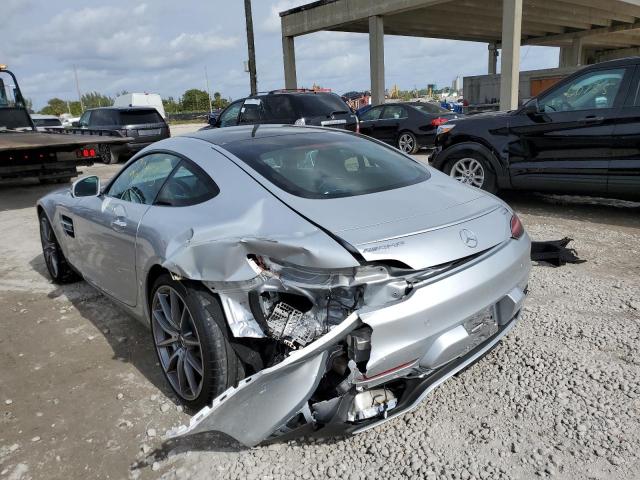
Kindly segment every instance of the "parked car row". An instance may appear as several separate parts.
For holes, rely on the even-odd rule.
[[[213,119],[205,129],[252,124],[286,124],[323,126],[356,131],[395,146],[405,153],[415,153],[422,147],[433,147],[437,127],[450,119],[462,117],[434,104],[420,102],[379,105],[360,109],[356,115],[337,94],[324,92],[301,90],[278,90],[241,99],[230,104],[220,115]]]
[[[466,116],[454,113],[435,104],[420,102],[387,103],[359,110],[359,116],[337,94],[308,90],[277,90],[237,100],[211,119],[206,129],[245,125],[280,124],[323,126],[361,133],[394,146],[406,154],[416,154],[421,147],[434,148],[431,164],[459,181],[492,192],[502,189],[529,190],[626,198],[638,198],[640,194],[640,75],[640,56],[593,65],[577,72],[530,101],[519,110]],[[119,154],[134,153],[150,143],[170,136],[167,125],[154,109],[126,109],[103,108],[86,111],[79,123],[80,127],[116,129],[132,139]]]

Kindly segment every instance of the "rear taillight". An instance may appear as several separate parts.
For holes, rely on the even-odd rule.
[[[435,127],[439,127],[439,126],[444,124],[448,122],[450,120],[447,118],[439,117],[432,120],[431,121],[431,125]]]
[[[96,156],[96,150],[93,148],[84,148],[82,149],[78,149],[76,152],[76,157],[79,158],[91,158]]]
[[[522,236],[524,232],[524,228],[522,222],[516,214],[513,214],[511,218],[510,224],[511,234],[512,238],[518,239]]]

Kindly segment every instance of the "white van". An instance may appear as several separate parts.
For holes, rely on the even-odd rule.
[[[113,107],[155,107],[162,117],[166,119],[166,116],[161,97],[157,94],[143,93],[128,93],[115,98]]]

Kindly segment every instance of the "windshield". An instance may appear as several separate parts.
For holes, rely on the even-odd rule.
[[[235,155],[278,187],[293,195],[305,198],[323,199],[354,196],[399,188],[422,182],[429,178],[428,170],[416,161],[410,159],[390,148],[366,139],[349,135],[324,132],[259,138],[224,145],[226,149]]]
[[[350,109],[340,97],[331,93],[310,93],[308,94],[302,94],[294,95],[295,101],[298,106],[299,113],[303,116],[328,116],[334,113],[351,113]]]
[[[12,77],[6,72],[0,72],[0,108],[6,108],[23,107],[22,103],[17,101],[16,96],[16,86],[14,81]]]
[[[424,113],[431,114],[439,114],[450,113],[450,111],[443,108],[437,105],[428,103],[411,105]]]
[[[0,130],[11,130],[32,129],[28,113],[26,109],[15,80],[7,71],[0,71]]]
[[[58,119],[54,118],[48,119],[50,118],[35,118],[31,117],[34,123],[37,127],[49,127],[62,126],[61,121]]]

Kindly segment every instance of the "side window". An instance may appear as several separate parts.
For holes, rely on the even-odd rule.
[[[91,120],[92,125],[99,126],[104,126],[117,125],[118,123],[116,116],[117,116],[117,112],[112,110],[96,110],[92,112]]]
[[[360,120],[363,121],[368,121],[377,120],[380,118],[383,108],[384,107],[375,107],[371,109],[370,109],[360,116]]]
[[[405,109],[399,105],[394,105],[390,106],[386,106],[383,114],[380,119],[395,119],[406,118],[407,116]]]
[[[90,111],[85,111],[80,118],[78,123],[81,127],[85,126],[89,126],[90,117],[92,112]]]
[[[150,205],[153,203],[159,191],[168,177],[181,159],[173,155],[165,153],[153,153],[140,158],[128,166],[116,179],[110,186],[105,195],[134,203]]]
[[[291,99],[288,95],[268,95],[263,98],[264,111],[266,119],[271,122],[282,123],[293,123],[296,118],[295,112],[292,104]]]
[[[175,206],[185,206],[198,204],[208,200],[216,196],[219,192],[219,188],[209,176],[197,166],[187,161],[183,160],[180,165],[176,168],[162,188],[155,203],[156,205]]]
[[[577,77],[572,81],[557,88],[539,99],[540,110],[547,113],[612,108],[617,95],[620,89],[626,69],[599,70],[586,73]]]
[[[262,103],[260,99],[252,98],[245,100],[240,111],[240,115],[239,124],[250,124],[259,123],[262,119]]]
[[[231,104],[220,116],[220,127],[233,126],[238,124],[238,117],[244,100],[240,100]]]

